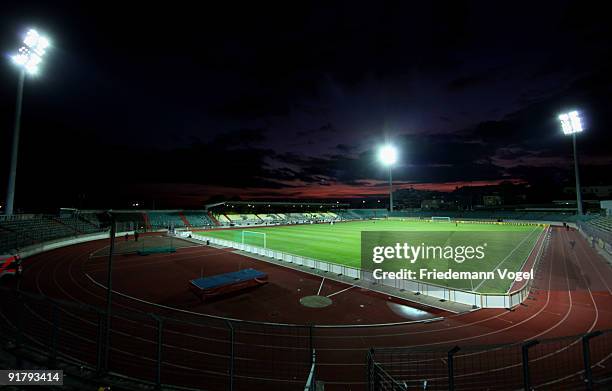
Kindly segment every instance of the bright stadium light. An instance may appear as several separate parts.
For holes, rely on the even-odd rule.
[[[393,197],[392,174],[392,169],[393,165],[397,162],[398,156],[397,150],[394,146],[390,145],[385,145],[380,148],[379,153],[379,159],[382,163],[384,165],[389,167],[389,208],[390,212],[393,212]]]
[[[50,42],[48,38],[39,34],[35,29],[30,29],[26,34],[23,40],[24,45],[19,48],[17,54],[11,56],[13,63],[20,67],[29,74],[37,74],[39,70],[39,65],[40,65],[48,47],[50,46]]]
[[[561,113],[558,117],[561,122],[562,131],[566,135],[571,135],[572,137],[574,157],[574,163],[576,187],[576,193],[577,211],[578,215],[582,215],[583,213],[581,191],[580,184],[577,152],[576,143],[576,134],[583,131],[583,127],[579,111],[572,111],[567,113]]]
[[[560,114],[558,118],[561,122],[562,127],[562,131],[563,131],[565,135],[569,135],[581,132],[583,131],[581,120],[578,111],[572,111],[572,112]]]
[[[379,158],[381,162],[385,165],[389,166],[395,164],[397,160],[397,151],[395,147],[388,145],[382,146],[379,152]]]
[[[12,147],[10,167],[6,203],[5,215],[12,215],[13,213],[17,161],[22,103],[23,97],[23,88],[26,73],[33,75],[37,74],[43,58],[51,43],[48,38],[40,34],[34,29],[29,29],[22,42],[24,44],[18,49],[17,53],[11,56],[12,62],[20,68],[17,95],[15,120]]]

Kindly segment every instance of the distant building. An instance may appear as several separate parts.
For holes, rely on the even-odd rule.
[[[583,197],[602,198],[607,198],[612,197],[612,185],[607,185],[603,186],[581,186],[581,190]],[[575,187],[565,187],[563,190],[564,194],[571,195],[575,195]]]
[[[601,209],[605,211],[606,216],[612,216],[612,200],[602,200],[604,201],[600,201],[600,205]]]
[[[399,209],[407,209],[420,208],[422,200],[428,198],[432,198],[432,194],[436,192],[424,190],[418,190],[411,188],[407,189],[401,189],[395,190],[393,195],[395,207]]]
[[[484,207],[493,207],[500,206],[503,204],[501,196],[497,195],[486,195],[484,196],[483,197],[483,203]]]
[[[441,205],[442,207],[445,201],[438,199],[426,199],[421,201],[421,208],[424,209],[441,209]]]

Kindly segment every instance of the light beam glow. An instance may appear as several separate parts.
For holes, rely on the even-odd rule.
[[[379,158],[382,163],[387,166],[394,165],[397,161],[398,155],[397,150],[396,148],[390,145],[386,145],[382,147],[381,147],[379,151]]]

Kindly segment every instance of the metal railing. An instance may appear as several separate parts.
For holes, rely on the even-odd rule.
[[[312,326],[284,326],[181,314],[174,317],[151,313],[113,309],[109,329],[106,328],[106,311],[99,307],[53,299],[24,292],[0,288],[0,347],[13,346],[9,349],[19,355],[29,351],[43,360],[38,365],[57,368],[58,362],[84,367],[100,376],[104,374],[119,374],[147,384],[176,386],[209,390],[262,389],[303,390],[314,364],[314,353],[312,337]]]
[[[543,389],[576,390],[612,390],[612,330],[604,330],[581,335],[550,339],[532,340],[514,344],[481,346],[459,346],[435,348],[393,348],[371,349],[367,356],[368,378],[368,391],[441,390],[531,390]]]
[[[577,225],[583,234],[585,234],[590,241],[593,247],[597,246],[599,248],[605,251],[612,256],[612,232],[606,231],[595,226],[587,222],[578,221]]]

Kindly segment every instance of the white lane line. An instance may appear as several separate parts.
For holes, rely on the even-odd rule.
[[[355,285],[353,285],[349,287],[339,291],[331,294],[327,296],[328,298],[338,294],[346,291],[350,289],[355,287]]]
[[[537,227],[536,227],[511,250],[493,270],[494,271],[498,269],[527,239],[531,237],[534,232],[537,232]],[[484,279],[475,287],[475,291],[476,291],[488,280]]]
[[[326,277],[323,277],[318,291],[317,294],[318,295],[320,294],[325,278]]]

